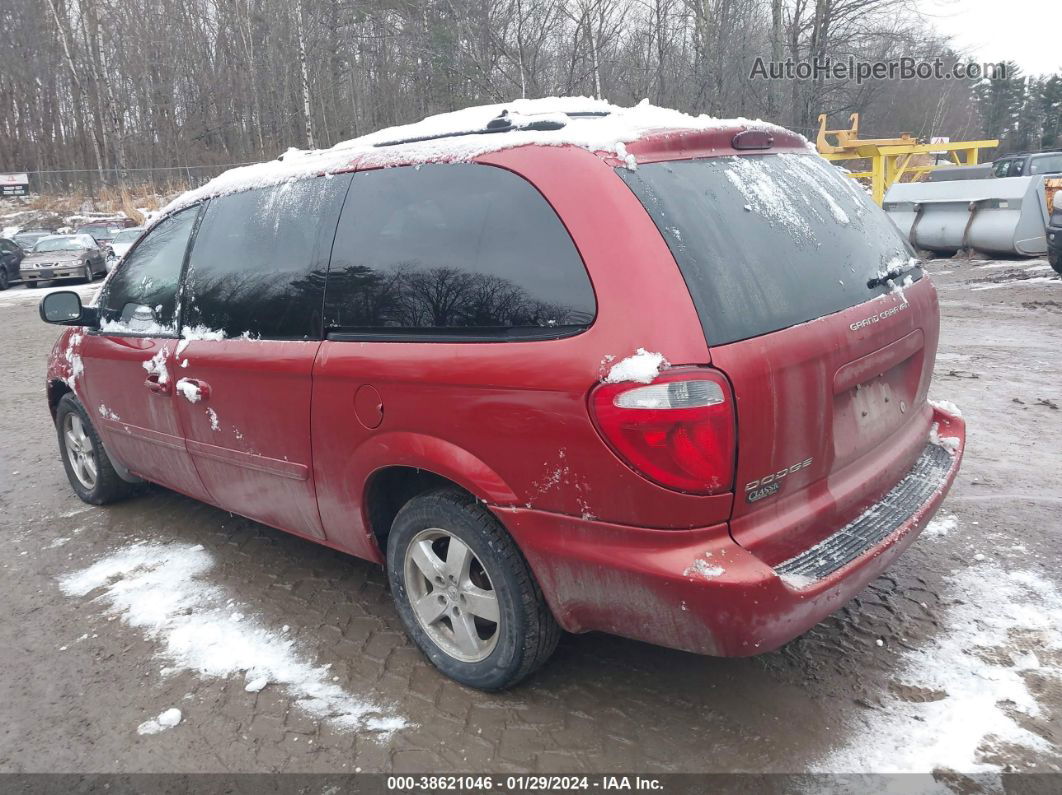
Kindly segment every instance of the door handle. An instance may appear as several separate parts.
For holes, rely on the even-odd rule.
[[[182,378],[181,381],[192,386],[197,390],[200,400],[205,400],[209,398],[211,394],[211,386],[206,382],[198,379]]]
[[[154,373],[149,375],[145,381],[145,386],[152,392],[157,394],[168,395],[170,392],[170,388],[168,382],[164,383],[159,380],[159,375]]]

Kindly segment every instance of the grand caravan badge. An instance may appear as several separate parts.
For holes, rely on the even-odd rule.
[[[758,479],[748,482],[745,486],[746,501],[752,503],[774,495],[780,490],[782,480],[787,476],[810,466],[813,461],[813,457],[809,457],[804,460]]]
[[[907,309],[909,305],[906,300],[902,303],[894,306],[879,313],[850,324],[850,330],[857,331],[867,326],[877,323],[902,311]]]

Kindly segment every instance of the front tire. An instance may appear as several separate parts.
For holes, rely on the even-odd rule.
[[[6,267],[0,264],[0,292],[8,289],[10,282],[10,278]]]
[[[27,281],[26,285],[28,289],[34,289],[38,287],[38,282],[36,281]]]
[[[69,482],[80,499],[89,504],[104,505],[128,496],[134,491],[134,486],[121,478],[113,466],[85,409],[73,394],[68,393],[61,398],[57,407],[56,422],[61,455]]]
[[[84,277],[84,283],[90,284],[94,281],[95,275],[93,271],[90,263],[85,264]]]
[[[413,498],[399,512],[392,525],[387,547],[387,567],[396,607],[410,637],[435,666],[452,679],[478,689],[494,691],[511,687],[540,667],[554,651],[561,633],[521,552],[497,519],[471,496],[443,488]]]

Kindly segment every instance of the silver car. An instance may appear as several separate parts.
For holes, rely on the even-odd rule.
[[[110,244],[111,253],[106,262],[106,268],[108,272],[116,265],[143,233],[146,228],[141,226],[119,230]]]
[[[30,288],[37,287],[39,282],[61,279],[82,279],[87,282],[93,282],[97,276],[107,273],[104,255],[95,240],[88,234],[69,235],[54,235],[41,238],[21,262],[20,273],[21,280]]]

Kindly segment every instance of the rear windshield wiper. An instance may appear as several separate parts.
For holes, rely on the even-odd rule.
[[[894,267],[877,276],[873,277],[867,281],[867,287],[872,289],[878,286],[883,286],[910,273],[915,270],[921,268],[922,260],[910,260],[907,265]]]

